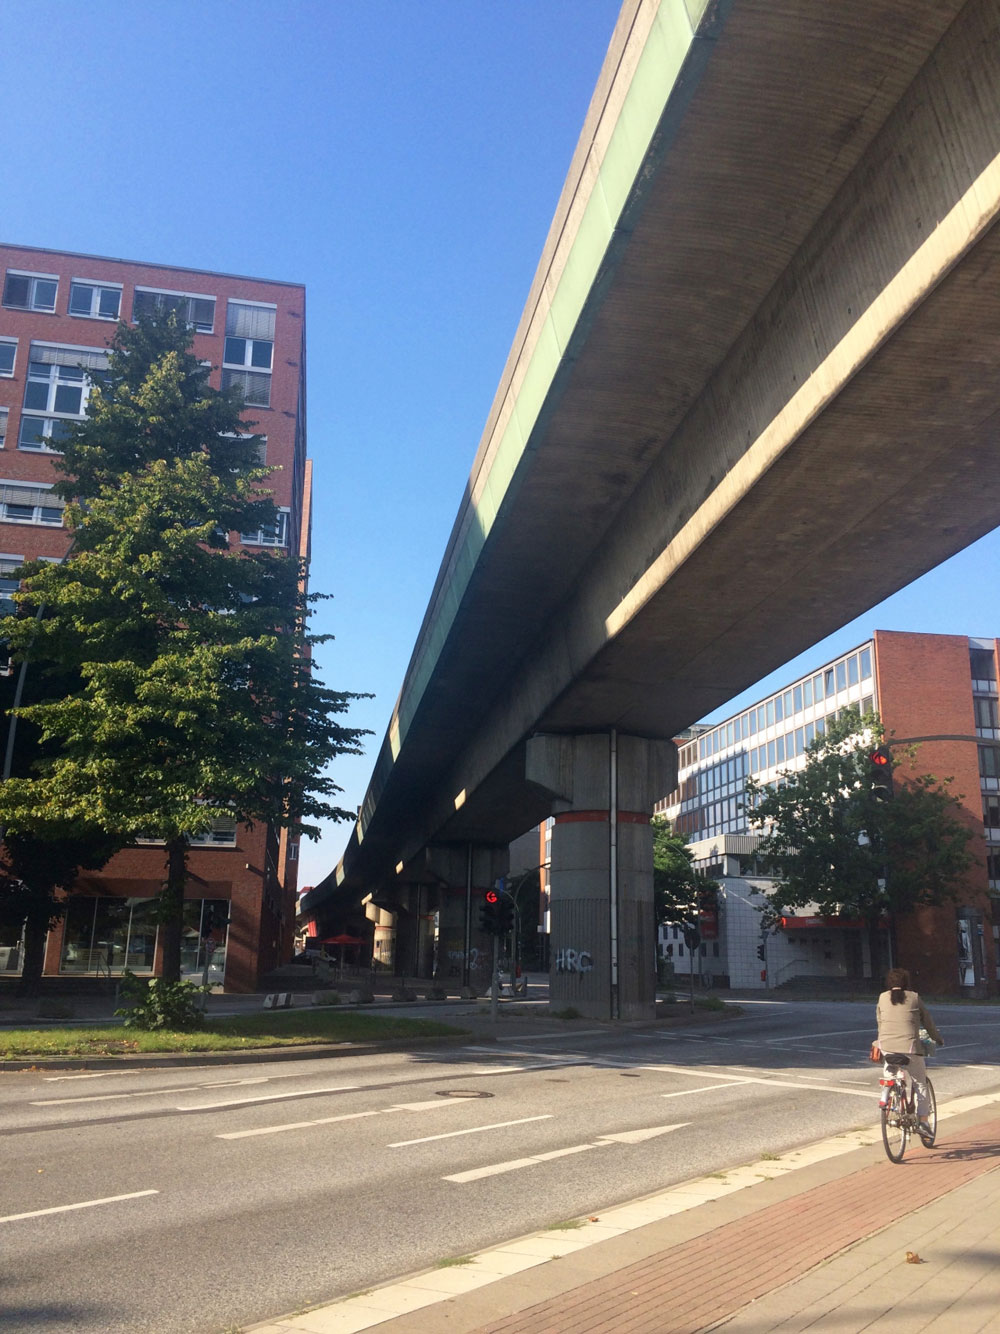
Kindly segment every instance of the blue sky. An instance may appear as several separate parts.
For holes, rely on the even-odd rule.
[[[6,241],[298,281],[307,283],[309,450],[315,469],[312,587],[334,597],[320,608],[313,628],[337,635],[320,656],[323,677],[334,688],[376,692],[351,710],[350,722],[373,730],[368,757],[340,761],[333,771],[348,809],[359,804],[395,699],[617,15],[617,0],[245,0],[91,0],[5,0],[0,11],[0,120],[5,130],[0,237]],[[796,660],[809,667],[882,628],[980,634],[995,633],[998,538],[994,534]],[[342,824],[303,848],[301,884],[315,883],[335,865],[350,830]],[[778,682],[800,669],[794,663],[775,675]],[[766,693],[766,681],[740,699]]]

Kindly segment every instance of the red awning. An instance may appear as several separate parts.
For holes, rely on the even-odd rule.
[[[360,945],[365,943],[364,939],[345,933],[324,938],[319,943],[326,945]]]

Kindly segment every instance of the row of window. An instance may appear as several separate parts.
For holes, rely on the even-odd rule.
[[[867,646],[765,701],[741,715],[701,735],[697,740],[698,758],[705,759],[799,713],[872,676],[871,647]]]
[[[108,354],[103,350],[32,342],[30,349],[18,443],[19,449],[41,452],[58,452],[73,423],[83,420],[91,388],[107,370]],[[260,380],[257,371],[223,369],[223,384],[240,384],[248,403],[266,405],[270,400],[269,372]],[[9,364],[13,370],[17,340],[0,340],[0,367]],[[231,355],[252,356],[258,343],[249,339],[226,340],[240,345]],[[8,409],[0,409],[0,445],[4,444],[7,431]]]
[[[269,407],[276,310],[274,306],[230,299],[227,303],[222,376],[223,387],[236,386],[249,406]],[[132,319],[174,311],[183,322],[199,333],[214,332],[216,297],[136,287],[133,297]],[[58,277],[6,271],[2,304],[10,308],[55,314]],[[77,316],[114,321],[120,317],[122,286],[72,280],[67,313]],[[16,356],[16,340],[4,339],[0,341],[0,376],[13,376]]]
[[[681,812],[688,812],[702,801],[741,792],[744,786],[745,776],[788,763],[803,755],[815,738],[825,734],[827,720],[835,720],[843,710],[833,710],[827,716],[804,724],[778,737],[750,748],[685,777],[678,790],[656,805],[659,812],[681,803]],[[867,695],[860,703],[862,714],[871,712],[874,702],[873,697]],[[686,833],[693,827],[685,826]],[[728,829],[717,832],[735,832]]]
[[[38,526],[61,527],[65,503],[52,493],[50,484],[0,479],[0,521]],[[277,512],[275,524],[262,527],[254,531],[240,534],[242,545],[281,548],[287,548],[289,543],[290,510],[282,509]],[[0,558],[0,597],[10,580],[3,574],[5,563]]]

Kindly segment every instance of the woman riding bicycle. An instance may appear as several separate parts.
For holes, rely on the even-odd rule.
[[[907,1069],[914,1086],[919,1133],[924,1140],[933,1139],[933,1132],[928,1122],[927,1074],[920,1034],[921,1026],[939,1046],[945,1045],[930,1014],[915,991],[910,990],[910,978],[906,969],[896,968],[889,971],[886,978],[888,989],[879,996],[876,1013],[878,1026],[878,1046],[883,1056],[904,1054],[909,1057]]]

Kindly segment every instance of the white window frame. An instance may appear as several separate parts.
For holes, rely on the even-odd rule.
[[[0,408],[0,449],[4,448],[8,429],[9,417],[9,409],[5,406]]]
[[[9,578],[13,571],[24,564],[24,556],[0,553],[0,615],[12,614],[16,607],[11,598],[3,595],[17,590],[20,586],[21,580]],[[3,605],[5,601],[11,603],[11,610],[9,614]],[[13,585],[13,588],[3,588],[4,584]]]
[[[4,287],[0,299],[4,307],[9,309],[24,310],[40,313],[56,313],[58,298],[59,275],[33,272],[7,268],[5,272]],[[7,277],[17,277],[30,279],[29,302],[25,305],[10,304],[6,301]],[[37,305],[36,300],[36,285],[38,281],[54,283],[56,288],[51,307],[46,305]]]
[[[221,387],[225,389],[235,384],[241,388],[243,400],[247,408],[262,408],[269,409],[271,405],[271,391],[272,375],[271,371],[258,368],[233,367],[224,365],[222,370]],[[266,403],[260,396],[250,397],[248,391],[251,376],[260,377],[260,386],[267,385]]]
[[[26,482],[21,479],[0,479],[0,521],[4,522],[44,527],[55,527],[62,528],[64,503],[56,497],[57,504],[53,506],[44,506],[36,503],[31,507],[34,513],[29,517],[12,515],[9,511],[10,505],[20,505],[17,501],[8,497],[5,492],[10,489],[28,492],[51,492],[52,484],[37,482]],[[42,517],[45,509],[58,510],[58,519]],[[20,508],[29,508],[26,504]]]
[[[120,318],[123,290],[123,284],[88,278],[72,278],[70,284],[70,292],[67,313],[74,318],[86,318],[97,319],[107,322],[115,322]],[[91,288],[91,300],[89,312],[72,310],[74,287],[85,286]],[[105,292],[117,292],[119,298],[117,314],[105,315],[100,312],[101,295]]]
[[[11,378],[15,375],[17,358],[18,338],[0,337],[0,345],[13,347],[14,351],[11,367],[9,371],[0,367],[0,377],[5,378]]]
[[[157,287],[141,286],[137,285],[134,289],[133,300],[132,323],[136,323],[135,308],[135,297],[141,293],[150,294],[154,296],[183,299],[191,302],[196,300],[212,302],[213,314],[212,324],[207,326],[203,323],[198,323],[193,320],[193,308],[189,305],[184,321],[196,332],[208,334],[213,334],[219,298],[214,294],[177,291]]]
[[[240,542],[246,546],[258,546],[279,549],[288,549],[289,545],[291,509],[286,507],[277,507],[277,522],[275,528],[260,528],[254,533],[240,533]]]
[[[81,422],[85,417],[89,396],[94,382],[90,370],[95,368],[80,367],[70,362],[39,362],[31,356],[32,348],[47,349],[72,356],[75,352],[91,358],[96,354],[106,356],[106,349],[74,345],[50,343],[33,340],[29,352],[28,370],[25,379],[25,399],[30,384],[42,383],[42,376],[32,374],[32,365],[45,364],[49,369],[47,403],[45,409],[23,406],[18,438],[18,449],[26,452],[59,454],[62,450],[45,443],[53,434],[57,422]],[[61,412],[54,407],[62,369],[75,371],[82,368],[82,378],[78,381],[75,376],[66,381],[74,386],[80,384],[81,394],[80,411],[75,413]],[[26,422],[37,423],[36,436],[41,437],[41,443],[22,441]]]

